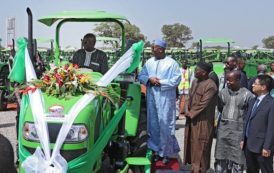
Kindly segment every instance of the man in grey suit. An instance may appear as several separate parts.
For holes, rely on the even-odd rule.
[[[259,173],[259,169],[263,173],[273,173],[273,163],[274,141],[274,100],[269,94],[272,88],[272,84],[273,82],[271,77],[267,75],[259,75],[253,84],[252,87],[253,92],[258,96],[249,102],[249,106],[245,118],[244,129],[242,139],[240,146],[245,152],[247,167],[247,173]]]

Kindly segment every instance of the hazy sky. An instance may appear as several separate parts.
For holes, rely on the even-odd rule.
[[[16,17],[16,37],[27,36],[27,20],[26,7],[30,7],[32,11],[34,19],[34,37],[39,37],[54,38],[55,27],[48,27],[36,21],[41,17],[53,13],[68,10],[103,10],[118,13],[127,17],[131,23],[137,25],[147,37],[149,41],[162,37],[161,32],[162,25],[167,24],[181,23],[191,28],[194,39],[190,43],[201,38],[222,37],[233,39],[236,43],[234,45],[245,47],[250,47],[254,45],[262,45],[261,40],[264,38],[274,34],[274,0],[183,0],[92,0],[1,0],[0,21],[0,36],[3,40],[1,44],[4,46],[6,45],[6,19],[9,17]],[[90,32],[91,26],[86,24],[78,25],[72,25],[68,24],[62,29],[61,44],[64,47],[70,45],[80,47],[80,40],[86,32]]]

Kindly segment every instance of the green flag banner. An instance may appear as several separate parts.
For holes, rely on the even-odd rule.
[[[11,71],[8,77],[9,78],[11,82],[15,82],[22,83],[25,81],[25,49],[27,45],[27,42],[25,38],[18,38],[16,42],[17,43],[18,51],[15,56],[13,66]]]
[[[141,58],[141,54],[143,50],[144,45],[144,41],[140,41],[137,43],[133,44],[132,48],[134,52],[132,59],[133,59],[133,60],[130,66],[127,70],[127,73],[131,73],[139,66]]]

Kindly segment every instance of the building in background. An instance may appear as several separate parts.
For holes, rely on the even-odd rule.
[[[9,17],[11,18],[7,18],[6,29],[6,47],[8,47],[12,48],[12,40],[15,39],[15,30],[16,32],[15,28],[16,30],[15,25],[15,18],[13,17]]]

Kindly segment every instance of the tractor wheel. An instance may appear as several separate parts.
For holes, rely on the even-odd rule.
[[[101,167],[97,173],[107,173],[105,172],[110,173],[114,173],[116,172],[114,168],[111,163],[110,159],[108,156],[102,160],[102,162]]]
[[[17,172],[15,167],[14,164],[14,154],[12,146],[10,142],[6,137],[1,134],[0,135],[0,154],[1,152],[0,159],[0,168],[1,172],[9,173],[13,173]]]
[[[7,95],[8,94],[7,91],[3,90],[0,90],[0,111],[4,111],[7,110],[7,106],[8,102]]]
[[[141,107],[139,120],[138,125],[138,131],[136,136],[133,140],[133,148],[132,152],[131,157],[144,157],[146,156],[147,148],[147,110],[145,97],[146,96],[142,95],[141,102]],[[129,173],[144,173],[144,166],[130,166],[128,172]]]

